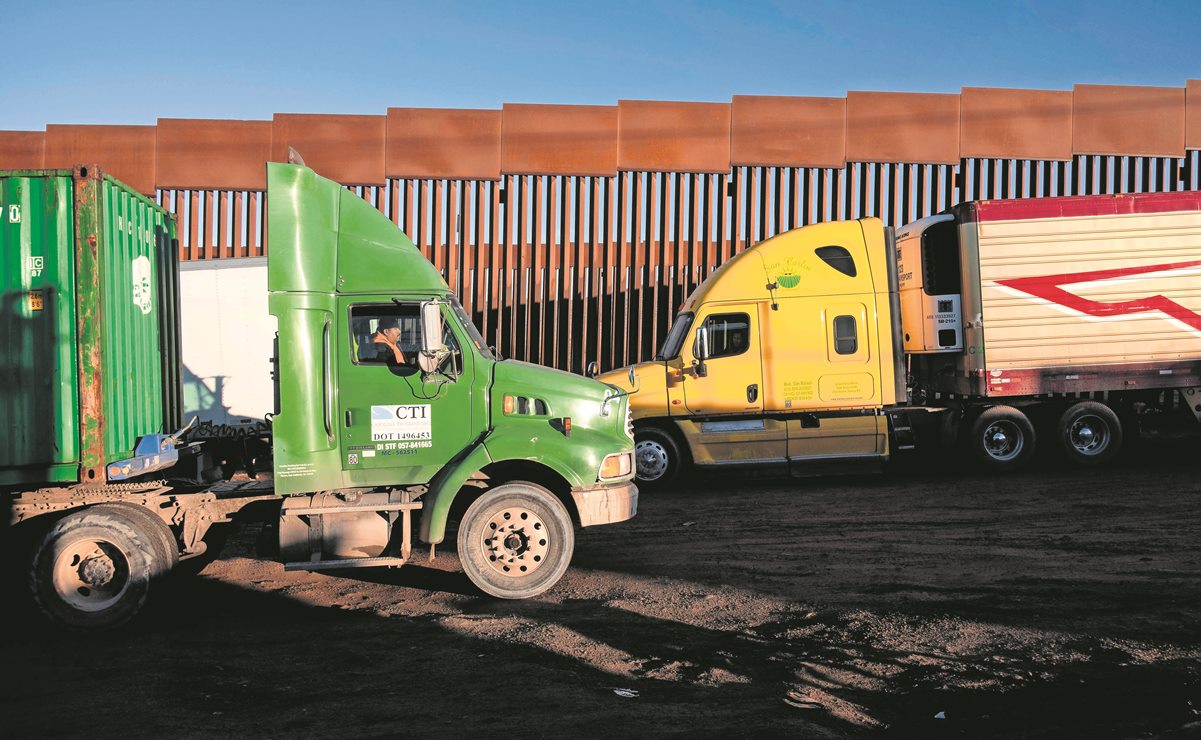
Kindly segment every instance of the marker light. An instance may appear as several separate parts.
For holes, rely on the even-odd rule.
[[[513,413],[515,408],[515,398],[510,395],[503,396],[503,413],[507,415]]]

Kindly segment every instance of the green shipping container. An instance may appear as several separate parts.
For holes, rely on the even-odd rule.
[[[0,171],[0,487],[106,481],[105,464],[132,456],[137,438],[147,433],[174,431],[181,416],[178,302],[178,252],[172,215],[144,196],[89,165],[68,170]]]

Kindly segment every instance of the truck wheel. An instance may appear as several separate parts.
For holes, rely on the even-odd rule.
[[[987,468],[1000,472],[1008,472],[1019,469],[1030,461],[1035,451],[1036,437],[1033,425],[1025,414],[1016,408],[1005,406],[994,406],[983,411],[970,426],[969,445],[973,453]]]
[[[568,567],[574,548],[574,529],[570,515],[562,503],[548,490],[532,483],[517,482],[502,485],[485,493],[473,502],[464,515],[458,533],[458,553],[465,573],[480,590],[494,597],[508,599],[525,599],[541,594],[557,583]]]
[[[1071,406],[1060,416],[1057,426],[1057,434],[1062,451],[1070,461],[1085,465],[1098,465],[1108,460],[1118,453],[1123,443],[1123,432],[1121,422],[1115,412],[1106,405],[1092,401],[1082,401]]]
[[[158,561],[163,570],[157,576],[174,570],[179,562],[179,549],[174,536],[167,524],[160,518],[142,506],[130,503],[115,502],[103,505],[106,510],[110,509],[118,510],[128,518],[137,523],[144,533],[153,538],[157,553]]]
[[[102,504],[77,511],[57,521],[35,547],[29,574],[29,584],[35,605],[42,615],[53,624],[75,630],[115,628],[128,622],[141,612],[152,589],[152,583],[167,571],[170,563],[162,561],[160,536],[145,526],[145,522],[119,506]]]
[[[657,490],[667,487],[678,477],[682,464],[682,455],[678,445],[669,433],[658,428],[648,427],[635,432],[635,449],[636,481],[641,490]]]

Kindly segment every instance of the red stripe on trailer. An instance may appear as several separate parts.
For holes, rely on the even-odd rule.
[[[1184,211],[1201,211],[1201,192],[1194,191],[1182,192],[1077,196],[979,201],[973,204],[977,221],[1006,221],[1051,218],[1138,214]]]
[[[1089,316],[1101,318],[1160,312],[1201,332],[1201,316],[1176,302],[1158,294],[1131,300],[1108,303],[1100,302],[1078,296],[1067,291],[1061,286],[1082,283],[1117,279],[1143,274],[1185,269],[1201,266],[1201,260],[1176,263],[1112,269],[1077,273],[998,280],[998,284],[1071,309]]]

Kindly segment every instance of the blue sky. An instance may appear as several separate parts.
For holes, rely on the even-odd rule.
[[[1201,77],[1201,0],[1152,3],[1111,2],[783,2],[609,1],[592,4],[561,2],[378,2],[359,0],[277,3],[246,1],[138,2],[2,0],[0,12],[8,70],[0,79],[0,129],[40,129],[47,123],[152,123],[159,117],[268,118],[275,112],[383,113],[388,106],[496,108],[505,102],[613,104],[618,98],[725,101],[733,94],[842,95],[848,90],[955,92],[965,85],[1065,89],[1077,82],[1177,86]]]

